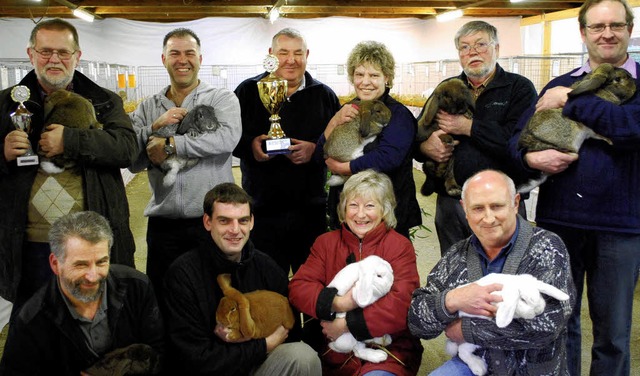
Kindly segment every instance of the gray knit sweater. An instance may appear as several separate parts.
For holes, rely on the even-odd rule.
[[[569,301],[561,302],[545,296],[547,305],[543,313],[530,320],[515,319],[506,328],[498,328],[494,321],[480,318],[462,318],[462,330],[465,341],[481,346],[476,352],[488,365],[489,375],[566,375],[566,324],[575,301],[575,290],[570,270],[568,253],[561,239],[553,233],[540,228],[535,228],[522,218],[518,217],[520,228],[516,242],[505,263],[503,274],[529,274],[570,294]],[[479,256],[468,239],[456,243],[442,258],[428,275],[426,286],[415,290],[408,316],[408,325],[411,332],[420,338],[429,339],[437,337],[458,316],[449,314],[444,306],[444,297],[453,288],[479,279],[483,276]]]

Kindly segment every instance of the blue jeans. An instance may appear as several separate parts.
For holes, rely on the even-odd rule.
[[[475,376],[472,372],[468,365],[457,356],[455,356],[450,360],[446,362],[442,365],[429,374],[429,376]]]
[[[375,370],[373,371],[367,372],[367,373],[362,376],[396,376],[395,374],[388,371],[380,370]]]
[[[592,358],[590,375],[616,375],[625,376],[630,374],[630,338],[634,290],[637,283],[640,266],[640,235],[580,229],[543,223],[539,226],[558,234],[564,242],[569,252],[572,272],[577,294],[576,304],[568,323],[567,359],[570,375],[581,376],[581,324],[580,319],[582,294],[586,277],[587,296],[592,323],[594,342],[591,350]]]

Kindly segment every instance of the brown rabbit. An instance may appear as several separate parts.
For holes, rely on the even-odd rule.
[[[543,110],[535,113],[523,129],[518,142],[518,147],[525,149],[530,152],[552,149],[567,153],[577,154],[584,141],[589,138],[601,140],[612,146],[611,140],[598,134],[581,123],[577,122],[563,116],[561,108]],[[588,93],[592,93],[597,96],[618,105],[629,99],[634,95],[636,88],[634,78],[625,70],[604,62],[581,80],[576,82],[571,86],[572,91],[568,93],[569,98]],[[528,192],[541,184],[547,179],[548,175],[543,173],[539,178],[533,179],[518,187],[518,192]]]
[[[231,330],[228,335],[228,340],[237,340],[243,338],[265,338],[271,334],[281,325],[287,329],[293,328],[295,321],[288,299],[282,295],[272,291],[264,290],[258,290],[247,293],[242,293],[231,286],[231,274],[220,274],[216,279],[225,296],[220,300],[216,313],[216,321]]]
[[[104,127],[97,121],[94,108],[91,102],[87,99],[76,93],[62,89],[58,89],[45,98],[44,108],[45,126],[52,124],[61,124],[66,127],[81,129],[101,129]],[[67,168],[72,168],[76,165],[75,161],[67,158],[62,155],[58,155],[51,158],[42,158],[41,165],[42,169],[50,174],[60,173]]]
[[[388,123],[391,117],[391,112],[385,104],[379,100],[350,101],[350,103],[357,104],[360,116],[349,122],[335,128],[326,141],[324,148],[325,159],[329,157],[341,162],[348,162],[363,155],[363,151],[365,146],[375,140],[377,136]],[[331,186],[343,185],[346,179],[342,176],[333,174],[327,183]]]
[[[462,80],[456,78],[441,82],[436,88],[425,104],[422,114],[418,120],[418,127],[416,139],[419,143],[428,139],[439,128],[435,118],[438,111],[442,110],[450,114],[462,114],[471,119],[476,107],[470,90]],[[453,157],[446,162],[439,163],[429,159],[423,163],[423,170],[426,175],[426,179],[421,189],[421,193],[426,196],[431,195],[436,189],[436,182],[441,179],[444,179],[444,185],[448,195],[455,197],[460,195],[461,191],[461,187],[455,180],[453,169],[454,163]],[[449,145],[453,145],[454,139],[450,134],[443,134],[439,136],[443,143]]]

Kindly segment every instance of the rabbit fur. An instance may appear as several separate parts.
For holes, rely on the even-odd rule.
[[[349,264],[339,271],[327,287],[333,287],[338,290],[337,295],[344,296],[353,286],[352,296],[359,307],[363,308],[375,302],[389,292],[394,280],[393,271],[389,263],[380,257],[372,255],[358,262]],[[387,334],[381,337],[373,338],[364,342],[357,341],[350,332],[345,332],[328,346],[336,352],[345,353],[353,351],[354,355],[360,358],[371,362],[378,363],[387,359],[387,353],[382,350],[368,348],[365,342],[386,346],[391,344],[391,337]],[[337,313],[335,317],[345,317],[346,313]]]
[[[436,88],[425,104],[422,115],[418,120],[417,141],[422,142],[428,139],[432,133],[440,129],[435,119],[438,111],[442,110],[450,114],[461,114],[471,119],[475,110],[475,103],[471,92],[467,86],[462,80],[456,78],[441,82]],[[423,195],[428,196],[435,192],[437,181],[444,179],[444,185],[448,195],[455,197],[461,195],[461,187],[455,180],[453,168],[454,164],[454,157],[445,162],[439,163],[429,159],[423,163],[423,170],[427,177],[420,191]],[[450,134],[443,134],[439,137],[444,144],[453,145],[454,139]]]
[[[391,117],[391,112],[387,106],[380,100],[355,100],[350,103],[358,108],[360,116],[348,122],[335,128],[326,141],[324,148],[324,155],[325,159],[330,157],[340,162],[348,162],[363,155],[365,146],[375,140],[377,136],[388,123]],[[332,174],[327,183],[331,186],[338,186],[343,184],[347,179],[343,176]]]
[[[611,140],[596,133],[591,129],[579,122],[570,119],[562,115],[562,108],[543,110],[535,113],[523,129],[518,142],[518,147],[523,148],[530,152],[552,149],[567,153],[576,154],[585,140],[591,138],[601,140],[612,146]],[[597,96],[613,103],[619,105],[632,97],[636,91],[635,80],[627,71],[604,62],[581,80],[576,82],[571,86],[572,90],[568,94],[569,98],[588,93],[592,93]],[[539,177],[531,180],[517,188],[522,193],[530,191],[544,182],[548,178],[548,174],[542,172]]]
[[[569,300],[569,295],[557,288],[541,281],[529,274],[514,275],[497,273],[491,273],[474,282],[482,286],[498,283],[503,285],[502,290],[491,292],[502,297],[504,301],[495,303],[497,307],[495,320],[498,327],[503,328],[509,325],[514,318],[531,319],[540,314],[544,311],[546,303],[541,294],[547,295],[561,301]],[[482,357],[473,354],[480,346],[469,343],[456,344],[454,341],[446,340],[446,351],[452,356],[457,354],[470,368],[474,375],[480,376],[487,374],[487,366]],[[474,317],[486,319],[491,319],[485,316],[472,315],[459,310],[459,317]]]
[[[267,290],[258,290],[246,293],[242,293],[231,286],[231,274],[221,274],[217,276],[217,281],[224,295],[218,304],[216,312],[216,321],[230,330],[226,337],[230,340],[236,340],[244,338],[265,338],[271,334],[281,325],[288,330],[293,328],[295,321],[294,316],[287,297],[275,292]]]
[[[159,370],[159,357],[155,350],[150,346],[146,344],[138,343],[140,344],[132,344],[126,347],[116,349],[106,354],[97,362],[85,371],[88,374],[95,376],[115,376],[156,374]]]
[[[89,100],[76,93],[68,91],[63,89],[59,89],[50,94],[45,98],[44,109],[44,121],[45,127],[51,124],[61,124],[66,127],[80,129],[102,129],[103,127],[96,118],[94,107]],[[49,174],[56,174],[76,166],[75,161],[67,158],[63,154],[48,158],[42,157],[40,167]]]
[[[207,132],[214,132],[221,126],[216,118],[214,109],[212,106],[200,104],[189,110],[181,122],[165,126],[155,131],[152,135],[158,137],[167,138],[176,135],[187,135],[192,138],[196,138],[201,135]],[[179,156],[175,153],[166,158],[160,167],[165,173],[163,180],[163,186],[168,187],[173,185],[177,177],[177,173],[181,170],[190,168],[194,166],[199,162],[199,158],[190,158],[183,156]]]

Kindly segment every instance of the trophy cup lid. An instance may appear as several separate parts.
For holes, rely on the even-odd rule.
[[[30,91],[28,87],[23,85],[16,85],[11,91],[11,97],[13,101],[20,103],[15,113],[17,115],[25,114],[29,114],[29,112],[24,105],[24,102],[28,100],[30,96]]]

